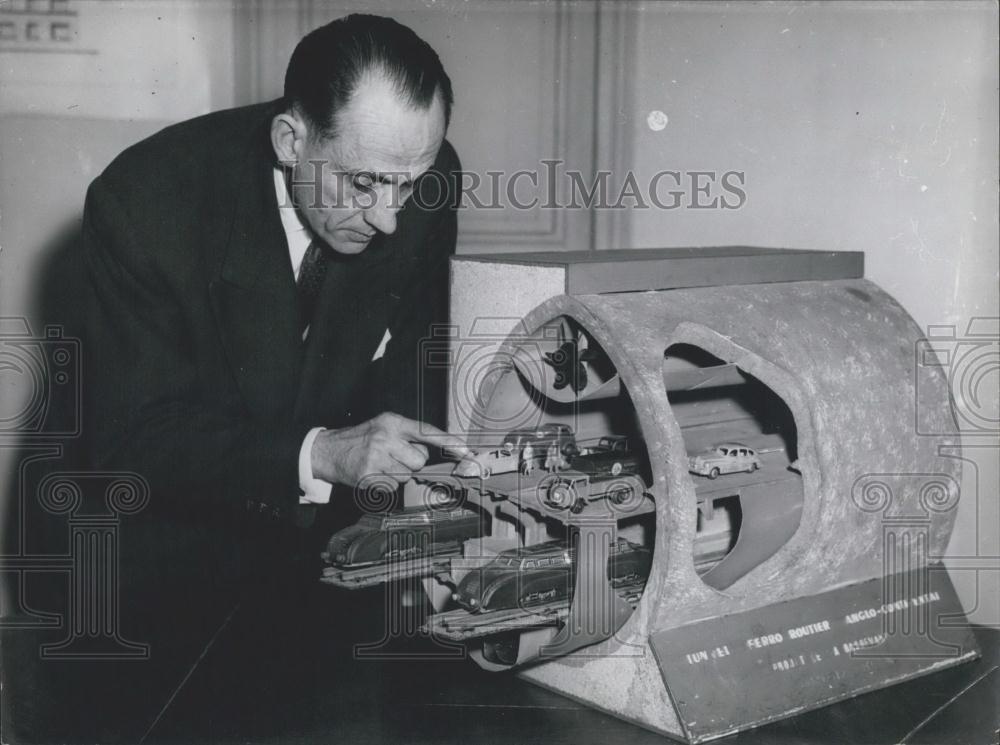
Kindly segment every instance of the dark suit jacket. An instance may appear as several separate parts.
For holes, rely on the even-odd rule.
[[[298,453],[305,434],[313,426],[338,427],[358,423],[385,409],[441,424],[444,405],[443,370],[420,371],[420,344],[431,324],[447,321],[448,260],[456,245],[454,198],[435,199],[445,180],[427,184],[422,206],[411,199],[398,216],[398,229],[392,236],[378,236],[360,256],[339,256],[328,272],[307,342],[300,340],[294,279],[274,193],[269,128],[279,102],[213,113],[168,128],[123,152],[89,188],[83,226],[83,247],[94,300],[84,352],[92,364],[86,386],[90,400],[93,464],[100,469],[132,469],[153,485],[151,513],[199,523],[215,515],[226,521],[246,511],[273,521],[290,518],[298,503]],[[446,141],[432,170],[452,175],[460,169],[455,152]],[[382,360],[370,361],[388,327],[392,337]]]

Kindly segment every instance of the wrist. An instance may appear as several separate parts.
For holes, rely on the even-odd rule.
[[[331,483],[340,483],[341,481],[334,467],[333,449],[332,444],[336,430],[330,430],[323,428],[316,435],[312,443],[310,454],[310,466],[313,477]]]

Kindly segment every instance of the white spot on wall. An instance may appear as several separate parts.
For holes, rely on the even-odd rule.
[[[663,111],[657,110],[653,110],[648,115],[646,120],[649,128],[653,131],[661,131],[666,127],[669,120],[667,115]]]

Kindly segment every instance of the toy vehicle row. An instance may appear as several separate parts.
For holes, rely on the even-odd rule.
[[[626,437],[614,435],[601,437],[596,445],[581,448],[576,441],[572,429],[563,424],[547,423],[535,430],[520,430],[509,433],[504,439],[500,448],[469,454],[460,461],[454,472],[457,476],[488,478],[495,474],[513,472],[523,468],[525,447],[531,445],[531,468],[543,468],[551,446],[556,443],[562,463],[559,469],[570,468],[595,477],[604,476],[617,476],[622,473],[635,473],[639,467],[638,455],[629,451]]]
[[[470,453],[461,459],[454,472],[457,476],[488,478],[495,474],[513,472],[521,468],[525,448],[530,446],[532,466],[541,468],[544,464],[550,446],[555,444],[563,458],[569,458],[579,452],[573,430],[568,425],[556,423],[545,423],[534,429],[515,430],[504,436],[500,448]]]
[[[353,568],[389,561],[432,556],[459,551],[464,541],[482,535],[482,523],[479,513],[464,508],[440,509],[413,507],[398,512],[381,515],[366,514],[356,523],[335,533],[329,540],[324,558],[335,567]]]
[[[457,604],[471,612],[490,612],[499,610],[529,607],[567,599],[571,596],[575,581],[576,550],[568,548],[562,541],[549,541],[531,546],[502,552],[485,567],[468,573],[460,582],[453,596]],[[644,581],[650,571],[652,556],[648,549],[621,538],[609,546],[607,577],[612,587]]]
[[[515,472],[527,465],[529,469],[544,468],[552,444],[557,446],[563,465],[555,470],[572,469],[593,477],[608,476],[614,477],[624,473],[636,473],[639,468],[639,459],[635,451],[629,449],[626,438],[614,435],[601,437],[596,445],[581,449],[576,440],[574,432],[568,425],[549,422],[534,429],[514,430],[505,436],[499,448],[467,453],[454,469],[454,475],[487,479],[495,474]],[[714,479],[723,474],[742,472],[751,473],[761,467],[760,455],[752,448],[740,442],[721,442],[688,459],[689,472]]]

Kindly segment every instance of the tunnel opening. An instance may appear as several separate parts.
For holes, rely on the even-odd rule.
[[[677,343],[664,350],[663,379],[668,401],[683,438],[687,470],[695,491],[697,515],[692,559],[697,573],[706,584],[717,589],[725,589],[776,553],[796,532],[801,518],[803,498],[802,476],[798,468],[798,436],[794,418],[786,402],[758,378],[693,344]]]

